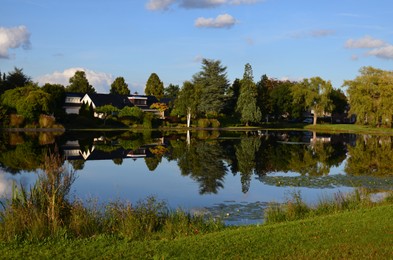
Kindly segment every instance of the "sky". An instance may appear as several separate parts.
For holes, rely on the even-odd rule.
[[[24,73],[40,84],[51,83],[69,84],[69,79],[78,70],[84,70],[89,81],[99,93],[108,93],[112,82],[117,77],[124,77],[132,93],[144,93],[145,84],[152,73],[156,73],[166,86],[173,84],[180,86],[201,70],[202,58],[218,60],[227,68],[227,75],[230,82],[243,76],[245,63],[251,64],[255,82],[265,74],[269,77],[284,80],[300,80],[317,76],[330,80],[335,88],[341,88],[345,80],[351,80],[359,75],[359,69],[364,66],[371,66],[385,70],[393,70],[393,1],[387,0],[109,0],[0,0],[0,72],[7,73],[13,71],[15,67],[22,68]]]

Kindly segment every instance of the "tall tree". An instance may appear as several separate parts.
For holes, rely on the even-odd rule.
[[[236,78],[228,90],[228,99],[225,105],[224,111],[223,111],[225,115],[232,116],[235,114],[236,110],[236,105],[240,94],[241,80]]]
[[[198,95],[198,111],[206,115],[210,115],[217,116],[223,109],[225,105],[227,98],[227,94],[229,86],[229,82],[227,78],[226,71],[226,67],[221,65],[221,61],[217,60],[202,59],[202,70],[193,77],[193,82],[196,87]]]
[[[292,86],[296,83],[288,81],[276,81],[275,87],[270,91],[270,99],[272,106],[272,113],[277,120],[281,117],[294,117],[292,116],[298,117],[296,109],[293,105],[293,98],[291,92]]]
[[[84,71],[76,71],[73,77],[72,76],[69,80],[70,86],[69,84],[66,88],[66,92],[70,92],[83,93],[91,94],[96,93],[96,92],[93,86],[89,84],[89,82]]]
[[[26,75],[23,73],[23,69],[14,67],[14,71],[8,73],[8,75],[4,76],[2,80],[2,87],[0,90],[0,94],[4,93],[6,90],[13,89],[19,87],[23,87],[28,84],[32,82],[31,78]]]
[[[330,81],[325,81],[319,77],[314,77],[309,79],[305,79],[292,87],[292,93],[294,100],[294,104],[300,104],[304,103],[305,108],[310,110],[313,114],[313,124],[316,125],[318,116],[322,115],[325,112],[332,112],[332,102],[330,98],[331,93],[333,88]]]
[[[191,118],[196,115],[197,100],[196,91],[194,84],[189,81],[185,81],[182,88],[179,93],[178,97],[175,102],[174,107],[172,114],[177,115],[186,115],[187,117],[187,127],[191,127]]]
[[[337,113],[341,114],[345,112],[348,107],[348,101],[346,96],[342,90],[338,89],[333,89],[331,93],[330,98],[332,100],[333,106],[334,107],[332,113]]]
[[[149,78],[146,84],[145,90],[145,94],[148,95],[152,95],[156,97],[157,99],[161,99],[164,95],[164,85],[162,81],[161,81],[159,77],[156,73],[152,73]]]
[[[51,95],[50,102],[50,110],[56,117],[61,116],[65,113],[63,107],[64,102],[65,98],[65,89],[63,85],[57,84],[52,84],[46,83],[42,88],[43,91]]]
[[[270,94],[273,88],[274,88],[274,84],[272,80],[271,81],[265,73],[261,78],[256,84],[258,96],[257,101],[257,107],[259,107],[261,111],[262,115],[262,117],[266,119],[268,122],[269,116],[272,112],[272,106],[273,106],[272,102],[270,98]]]
[[[348,87],[347,92],[349,97],[350,109],[350,113],[356,114],[358,124],[365,124],[378,125],[383,124],[391,127],[393,118],[393,103],[390,101],[393,100],[393,71],[386,71],[370,67],[364,67],[359,70],[361,75],[352,80],[348,80],[344,82],[344,86]]]
[[[257,123],[261,121],[262,115],[260,110],[257,104],[257,98],[258,94],[256,86],[253,80],[253,76],[251,64],[246,63],[243,78],[241,82],[240,94],[238,99],[236,109],[240,114],[241,122],[246,124],[247,127],[251,123]]]
[[[111,94],[126,95],[130,95],[130,91],[128,87],[128,85],[123,77],[117,77],[111,85],[110,92]]]

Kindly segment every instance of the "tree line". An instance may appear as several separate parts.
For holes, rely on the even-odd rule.
[[[192,79],[184,81],[181,87],[170,83],[166,88],[157,74],[152,72],[146,83],[145,94],[155,96],[161,103],[155,104],[155,108],[163,110],[173,119],[184,120],[189,128],[193,119],[193,125],[208,126],[219,126],[221,121],[227,124],[258,125],[264,122],[277,121],[295,121],[301,119],[306,111],[313,115],[313,124],[317,123],[318,118],[335,114],[353,114],[357,116],[357,123],[365,125],[392,127],[393,113],[393,72],[369,67],[360,68],[360,75],[353,80],[345,80],[342,86],[348,88],[345,94],[341,89],[333,87],[330,81],[317,77],[307,78],[300,81],[281,80],[270,78],[266,75],[262,75],[258,81],[254,80],[253,70],[250,64],[245,65],[243,77],[235,79],[232,83],[229,82],[225,66],[218,60],[203,59],[200,71],[193,75]],[[0,92],[1,96],[0,115],[0,120],[16,121],[25,120],[29,122],[37,122],[42,114],[47,115],[52,115],[60,120],[66,116],[62,107],[66,92],[96,93],[95,89],[88,81],[84,71],[77,71],[74,76],[70,78],[68,86],[48,83],[40,86],[23,73],[22,69],[17,68],[7,74],[0,72]],[[130,90],[123,77],[117,77],[111,85],[110,94],[130,95]],[[103,107],[96,111],[109,115],[113,112],[119,113],[115,108]],[[135,117],[140,111],[123,111],[124,116]],[[86,115],[90,113],[89,108],[84,107],[82,113]]]

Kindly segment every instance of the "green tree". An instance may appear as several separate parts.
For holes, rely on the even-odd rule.
[[[157,99],[161,99],[164,95],[164,85],[156,73],[152,73],[149,78],[146,84],[145,90],[145,94],[148,95],[152,95],[156,97]]]
[[[52,84],[46,83],[42,88],[43,91],[49,94],[50,94],[50,110],[56,117],[60,117],[64,115],[65,113],[63,106],[65,98],[65,89],[63,85],[57,84]]]
[[[177,97],[180,91],[180,89],[178,85],[169,84],[167,88],[166,86],[164,89],[164,98],[169,98],[175,100]]]
[[[9,74],[2,78],[2,87],[0,90],[0,94],[4,93],[7,90],[13,89],[19,87],[23,87],[32,82],[31,78],[26,75],[23,73],[23,69],[17,68],[15,66],[14,71],[7,73]]]
[[[10,108],[20,115],[23,115],[27,120],[32,121],[37,121],[40,114],[43,113],[50,114],[50,105],[51,95],[45,92],[41,89],[35,84],[29,84],[25,86],[12,89],[6,91],[2,96],[1,102],[3,106]]]
[[[251,65],[247,63],[245,66],[244,76],[241,82],[240,94],[237,102],[236,111],[240,113],[240,118],[241,122],[246,124],[247,127],[251,123],[256,123],[260,122],[262,115],[260,110],[257,104],[257,98],[258,94],[256,86],[253,80],[253,76],[252,69]]]
[[[128,85],[123,77],[117,77],[111,85],[110,92],[111,94],[126,95],[130,95],[130,91],[128,87]]]
[[[118,116],[121,117],[130,117],[130,118],[138,123],[142,123],[144,115],[144,113],[140,108],[135,106],[133,107],[125,106],[127,107],[125,107],[119,111]]]
[[[261,78],[256,84],[258,96],[257,101],[257,107],[259,107],[263,118],[269,119],[269,116],[272,112],[272,106],[273,106],[272,102],[270,98],[270,94],[273,88],[274,88],[274,84],[272,80],[271,81],[265,73]]]
[[[112,105],[105,105],[97,107],[96,106],[95,112],[101,115],[100,117],[104,119],[104,126],[106,123],[106,121],[109,116],[119,112],[119,109],[115,107]]]
[[[179,93],[178,97],[175,102],[174,107],[172,114],[177,115],[186,115],[187,117],[187,127],[191,127],[191,118],[196,116],[197,98],[196,91],[195,87],[193,83],[189,81],[185,81],[183,84],[182,88]]]
[[[196,98],[198,101],[198,107],[197,105],[198,112],[203,113],[205,116],[210,115],[216,116],[221,113],[224,108],[225,104],[227,100],[227,94],[229,86],[229,82],[227,78],[226,71],[226,67],[221,65],[221,61],[217,60],[202,59],[202,69],[200,72],[193,76],[193,83],[196,88]]]
[[[348,87],[347,92],[349,97],[350,109],[350,113],[356,114],[358,124],[363,124],[365,125],[370,124],[374,126],[383,124],[392,127],[393,103],[390,101],[393,100],[393,71],[386,71],[370,67],[364,67],[359,70],[361,75],[352,80],[348,80],[344,82],[344,86]]]
[[[349,104],[346,96],[341,89],[332,89],[332,90],[330,97],[331,101],[332,99],[333,108],[332,113],[336,114],[337,113],[341,114],[345,112],[347,109]]]
[[[310,110],[313,114],[313,124],[316,125],[318,116],[322,115],[325,112],[332,112],[332,102],[330,98],[331,93],[333,88],[330,81],[325,81],[319,77],[314,77],[309,79],[305,79],[292,87],[292,93],[295,105],[304,103],[305,108]]]
[[[72,76],[69,80],[70,86],[69,84],[66,88],[66,92],[84,93],[91,94],[96,93],[96,92],[93,86],[89,84],[88,80],[84,71],[76,71],[73,77]]]
[[[236,106],[240,93],[241,84],[241,80],[236,78],[228,90],[228,99],[225,105],[224,111],[223,111],[225,115],[232,116],[235,114],[236,110]]]
[[[288,81],[276,81],[275,87],[270,91],[270,98],[272,106],[272,113],[275,118],[278,119],[281,117],[294,117],[292,116],[298,117],[298,116],[293,105],[293,99],[291,91],[292,87],[295,83]]]

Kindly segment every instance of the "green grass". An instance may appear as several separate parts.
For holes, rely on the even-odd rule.
[[[68,259],[83,258],[118,259],[122,258],[137,259],[258,259],[266,258],[275,259],[391,259],[393,255],[393,205],[384,205],[372,208],[362,209],[302,220],[269,225],[229,228],[223,231],[171,240],[132,241],[106,236],[101,236],[89,239],[46,241],[39,243],[28,243],[20,244],[14,243],[0,244],[3,259],[20,258],[40,259],[45,258],[61,258]]]

